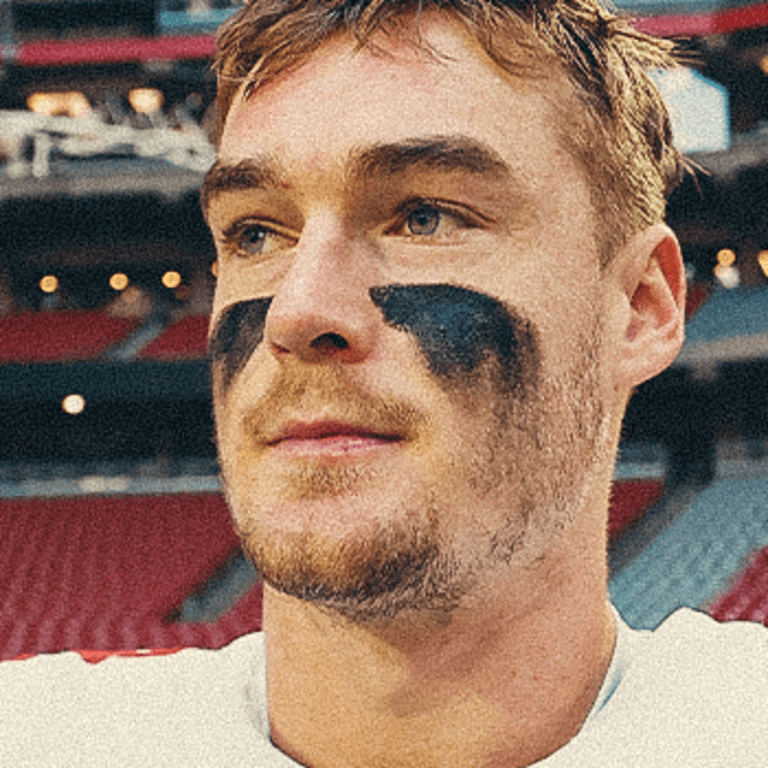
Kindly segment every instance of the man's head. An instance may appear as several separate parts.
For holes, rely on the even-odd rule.
[[[614,259],[605,259],[603,208],[591,174],[567,137],[565,114],[583,105],[570,75],[547,59],[539,66],[530,31],[520,25],[519,37],[493,47],[521,60],[519,72],[501,66],[483,41],[451,12],[430,10],[360,40],[351,32],[337,31],[283,68],[263,65],[270,75],[252,89],[242,80],[224,119],[217,163],[208,176],[202,202],[218,248],[219,272],[211,335],[217,429],[223,474],[236,528],[246,549],[272,587],[358,618],[392,616],[406,609],[450,609],[498,578],[509,585],[533,567],[554,569],[566,550],[589,562],[604,545],[604,516],[621,414],[629,389],[668,363],[680,342],[681,271],[676,243],[658,217],[622,232]]]

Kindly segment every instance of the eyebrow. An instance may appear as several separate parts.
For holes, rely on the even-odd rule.
[[[235,164],[218,159],[207,172],[200,191],[200,205],[205,216],[214,197],[222,193],[240,190],[260,189],[279,186],[280,168],[275,161],[265,156],[259,156],[242,160]]]
[[[502,179],[507,179],[511,174],[510,169],[498,153],[477,140],[462,136],[438,136],[434,137],[407,139],[399,142],[376,145],[353,153],[348,166],[350,178],[359,180],[402,174],[411,170],[426,170],[448,173],[456,171]]]
[[[401,141],[381,144],[353,151],[345,164],[345,174],[349,186],[419,170],[446,173],[457,171],[491,178],[496,181],[506,181],[512,177],[511,170],[498,153],[481,142],[465,136],[436,136],[434,137],[406,139]],[[218,194],[241,190],[255,190],[281,186],[281,180],[287,176],[275,160],[267,156],[257,156],[242,160],[235,164],[218,159],[207,173],[200,192],[201,209],[206,214],[213,198]]]

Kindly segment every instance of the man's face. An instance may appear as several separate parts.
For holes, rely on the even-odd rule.
[[[450,608],[493,571],[521,567],[548,552],[587,502],[595,474],[609,460],[603,435],[608,389],[602,369],[602,292],[588,187],[576,162],[558,146],[546,93],[564,92],[561,83],[514,79],[497,69],[461,27],[437,15],[423,21],[422,35],[440,57],[379,37],[376,48],[357,51],[347,38],[328,43],[304,63],[257,90],[247,101],[236,97],[223,133],[219,162],[208,178],[208,218],[217,244],[219,272],[211,326],[216,420],[221,465],[233,518],[246,550],[271,586],[359,618],[393,615],[404,608]]]

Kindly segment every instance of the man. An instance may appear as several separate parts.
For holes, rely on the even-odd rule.
[[[187,651],[162,659],[110,660],[87,672],[77,657],[17,663],[9,684],[51,679],[46,708],[34,695],[13,711],[47,718],[22,748],[56,765],[60,755],[118,757],[114,763],[341,767],[368,766],[764,765],[766,745],[766,634],[760,626],[719,627],[705,617],[682,611],[653,635],[628,630],[607,601],[605,551],[608,498],[623,411],[632,388],[669,365],[683,342],[684,275],[676,237],[663,222],[664,194],[680,173],[664,107],[643,68],[668,63],[664,45],[640,36],[588,0],[496,3],[280,2],[255,1],[220,33],[219,156],[203,187],[202,206],[216,242],[219,276],[210,328],[215,408],[222,471],[236,531],[264,579],[264,630],[219,652]]]

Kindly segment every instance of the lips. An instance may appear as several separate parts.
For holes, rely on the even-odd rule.
[[[399,435],[382,434],[368,428],[348,424],[336,421],[320,421],[316,422],[288,422],[281,427],[275,437],[266,441],[268,445],[275,445],[288,440],[302,441],[321,440],[339,437],[353,437],[374,439],[392,442],[401,439]]]
[[[284,451],[294,453],[330,453],[334,454],[367,451],[388,446],[404,439],[400,435],[380,432],[373,428],[330,420],[308,422],[296,421],[283,423],[276,434],[265,441],[266,445]]]

